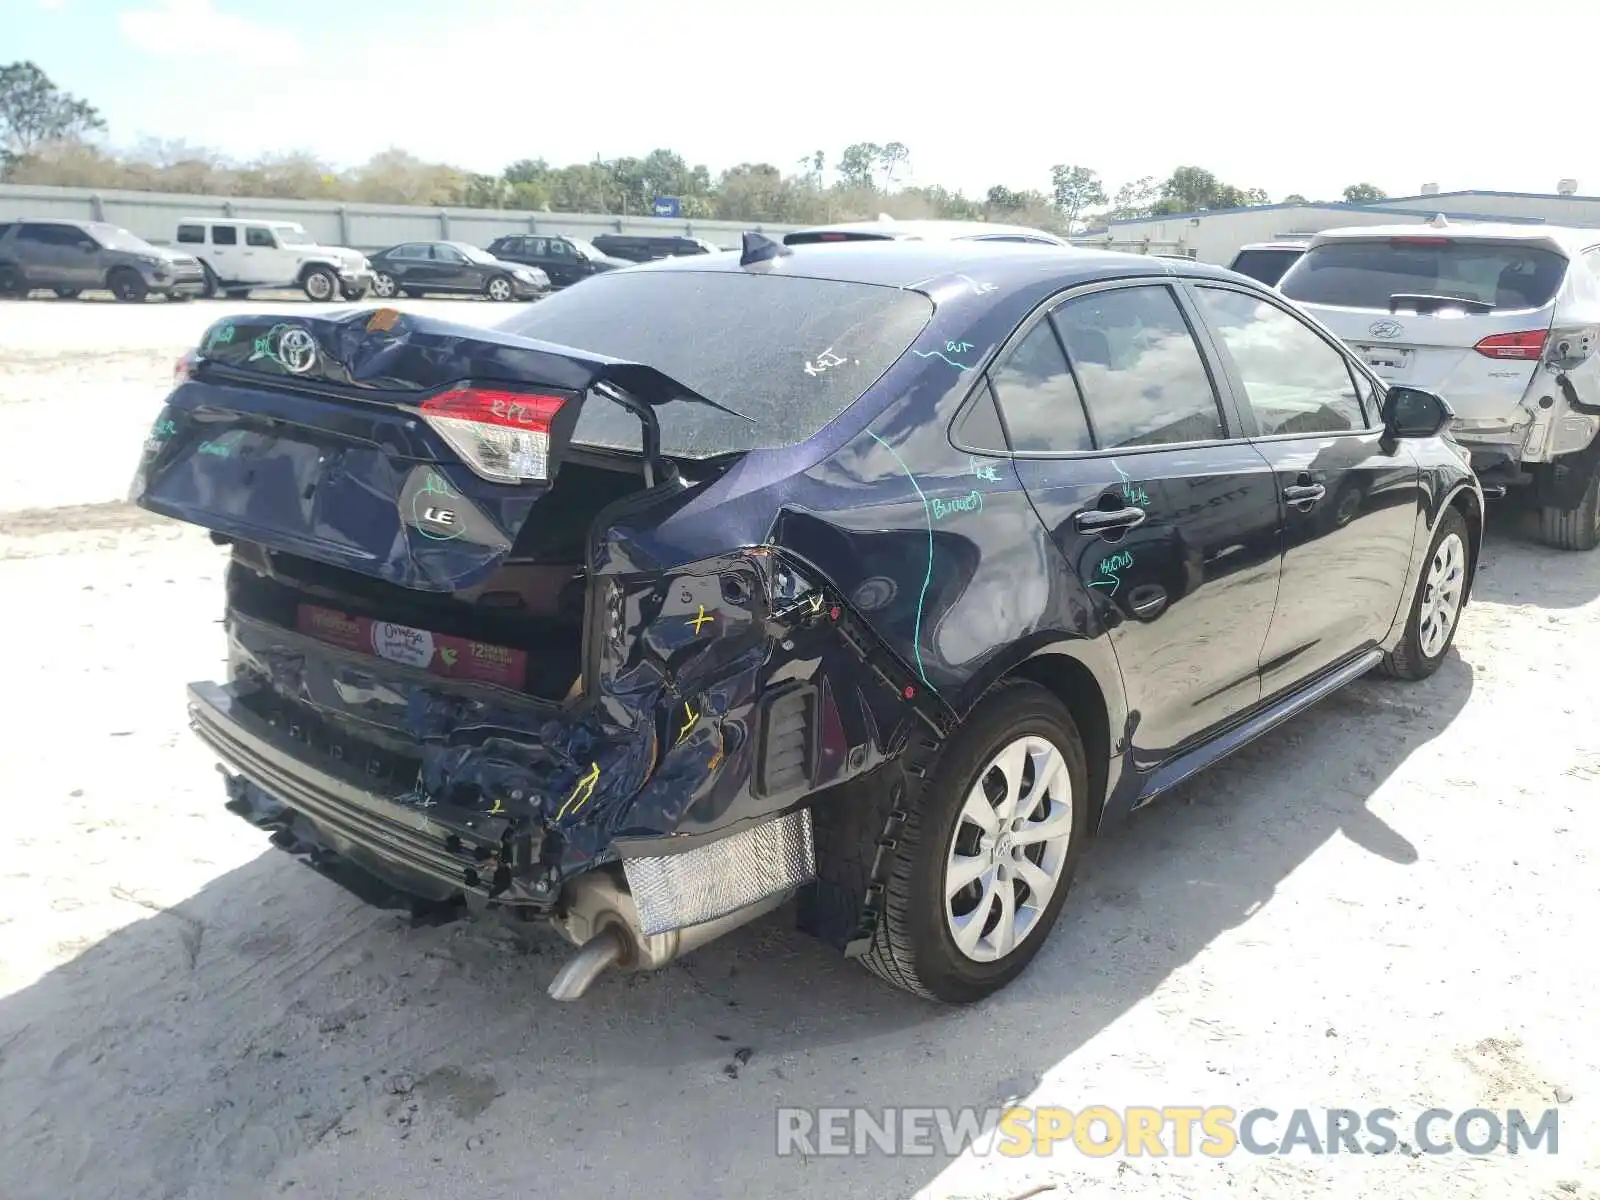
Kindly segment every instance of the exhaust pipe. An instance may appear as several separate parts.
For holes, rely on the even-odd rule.
[[[581,876],[569,883],[565,916],[554,923],[563,935],[580,950],[558,973],[546,992],[552,1000],[567,1002],[579,1000],[600,976],[613,966],[630,971],[656,970],[732,930],[774,910],[793,896],[795,888],[784,889],[710,921],[660,933],[645,935],[632,897],[610,873],[598,871]]]

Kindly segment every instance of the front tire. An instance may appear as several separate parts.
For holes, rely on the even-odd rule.
[[[140,274],[130,268],[120,268],[113,271],[108,281],[108,287],[117,301],[127,303],[139,303],[144,301],[148,294],[148,287]]]
[[[1546,506],[1540,512],[1540,535],[1545,543],[1556,548],[1575,551],[1590,551],[1600,544],[1600,467],[1596,467],[1581,502],[1575,509],[1562,509]]]
[[[338,295],[338,281],[332,272],[324,268],[311,268],[305,275],[302,281],[302,287],[308,298],[314,302],[330,302]]]
[[[488,279],[485,285],[485,294],[491,301],[500,302],[507,302],[512,299],[514,290],[511,280],[506,275],[496,275]]]
[[[1014,981],[1034,957],[1057,919],[1088,835],[1089,803],[1085,750],[1073,720],[1053,695],[1037,684],[1016,679],[994,687],[947,743],[917,795],[907,796],[907,816],[892,851],[882,913],[863,963],[877,975],[902,990],[948,1003],[973,1003]]]
[[[0,297],[9,297],[14,296],[20,299],[25,299],[28,291],[21,286],[19,273],[12,265],[0,265]]]
[[[351,302],[357,302],[365,298],[368,293],[368,287],[364,285],[341,286],[340,293],[344,300]]]
[[[1442,663],[1451,646],[1465,598],[1469,560],[1467,523],[1458,508],[1446,508],[1436,530],[1408,616],[1402,641],[1380,661],[1380,671],[1389,677],[1417,682],[1432,675]]]
[[[379,298],[386,299],[393,298],[397,293],[399,289],[393,277],[380,271],[374,277],[372,290],[374,295]]]

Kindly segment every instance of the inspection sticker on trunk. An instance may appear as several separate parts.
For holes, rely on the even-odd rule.
[[[351,616],[321,606],[304,604],[298,606],[296,626],[298,632],[347,649],[369,654],[404,665],[426,669],[441,676],[521,688],[526,678],[527,652],[502,647],[389,622]]]

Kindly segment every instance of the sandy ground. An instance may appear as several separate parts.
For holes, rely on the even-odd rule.
[[[1425,685],[1360,682],[1145,813],[1093,849],[1056,934],[1021,981],[985,1007],[951,1012],[903,998],[770,917],[654,976],[605,979],[580,1005],[554,1006],[542,993],[563,958],[553,938],[516,943],[490,925],[413,930],[316,877],[224,810],[215,767],[185,729],[181,685],[218,674],[221,553],[195,532],[134,514],[117,502],[176,355],[227,305],[0,304],[0,560],[10,692],[0,763],[8,831],[0,845],[0,1198],[76,1198],[628,1196],[1043,1197],[1600,1197],[1600,1016],[1589,949],[1600,904],[1600,657],[1600,558],[1547,551],[1499,520],[1453,658]],[[1082,1157],[777,1157],[777,1106],[996,1105],[1013,1098],[1077,1109],[1091,1104],[1394,1108],[1405,1145],[1383,1157]],[[1429,1107],[1560,1110],[1558,1155],[1422,1155],[1404,1125]],[[487,304],[434,303],[465,320],[500,315]]]

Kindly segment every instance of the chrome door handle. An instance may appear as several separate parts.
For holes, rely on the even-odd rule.
[[[1310,504],[1320,500],[1327,494],[1324,486],[1319,484],[1290,486],[1283,490],[1283,499],[1292,504]]]
[[[1091,509],[1080,512],[1074,516],[1074,526],[1080,533],[1102,533],[1133,529],[1144,522],[1147,514],[1143,508],[1127,507],[1116,510]]]

